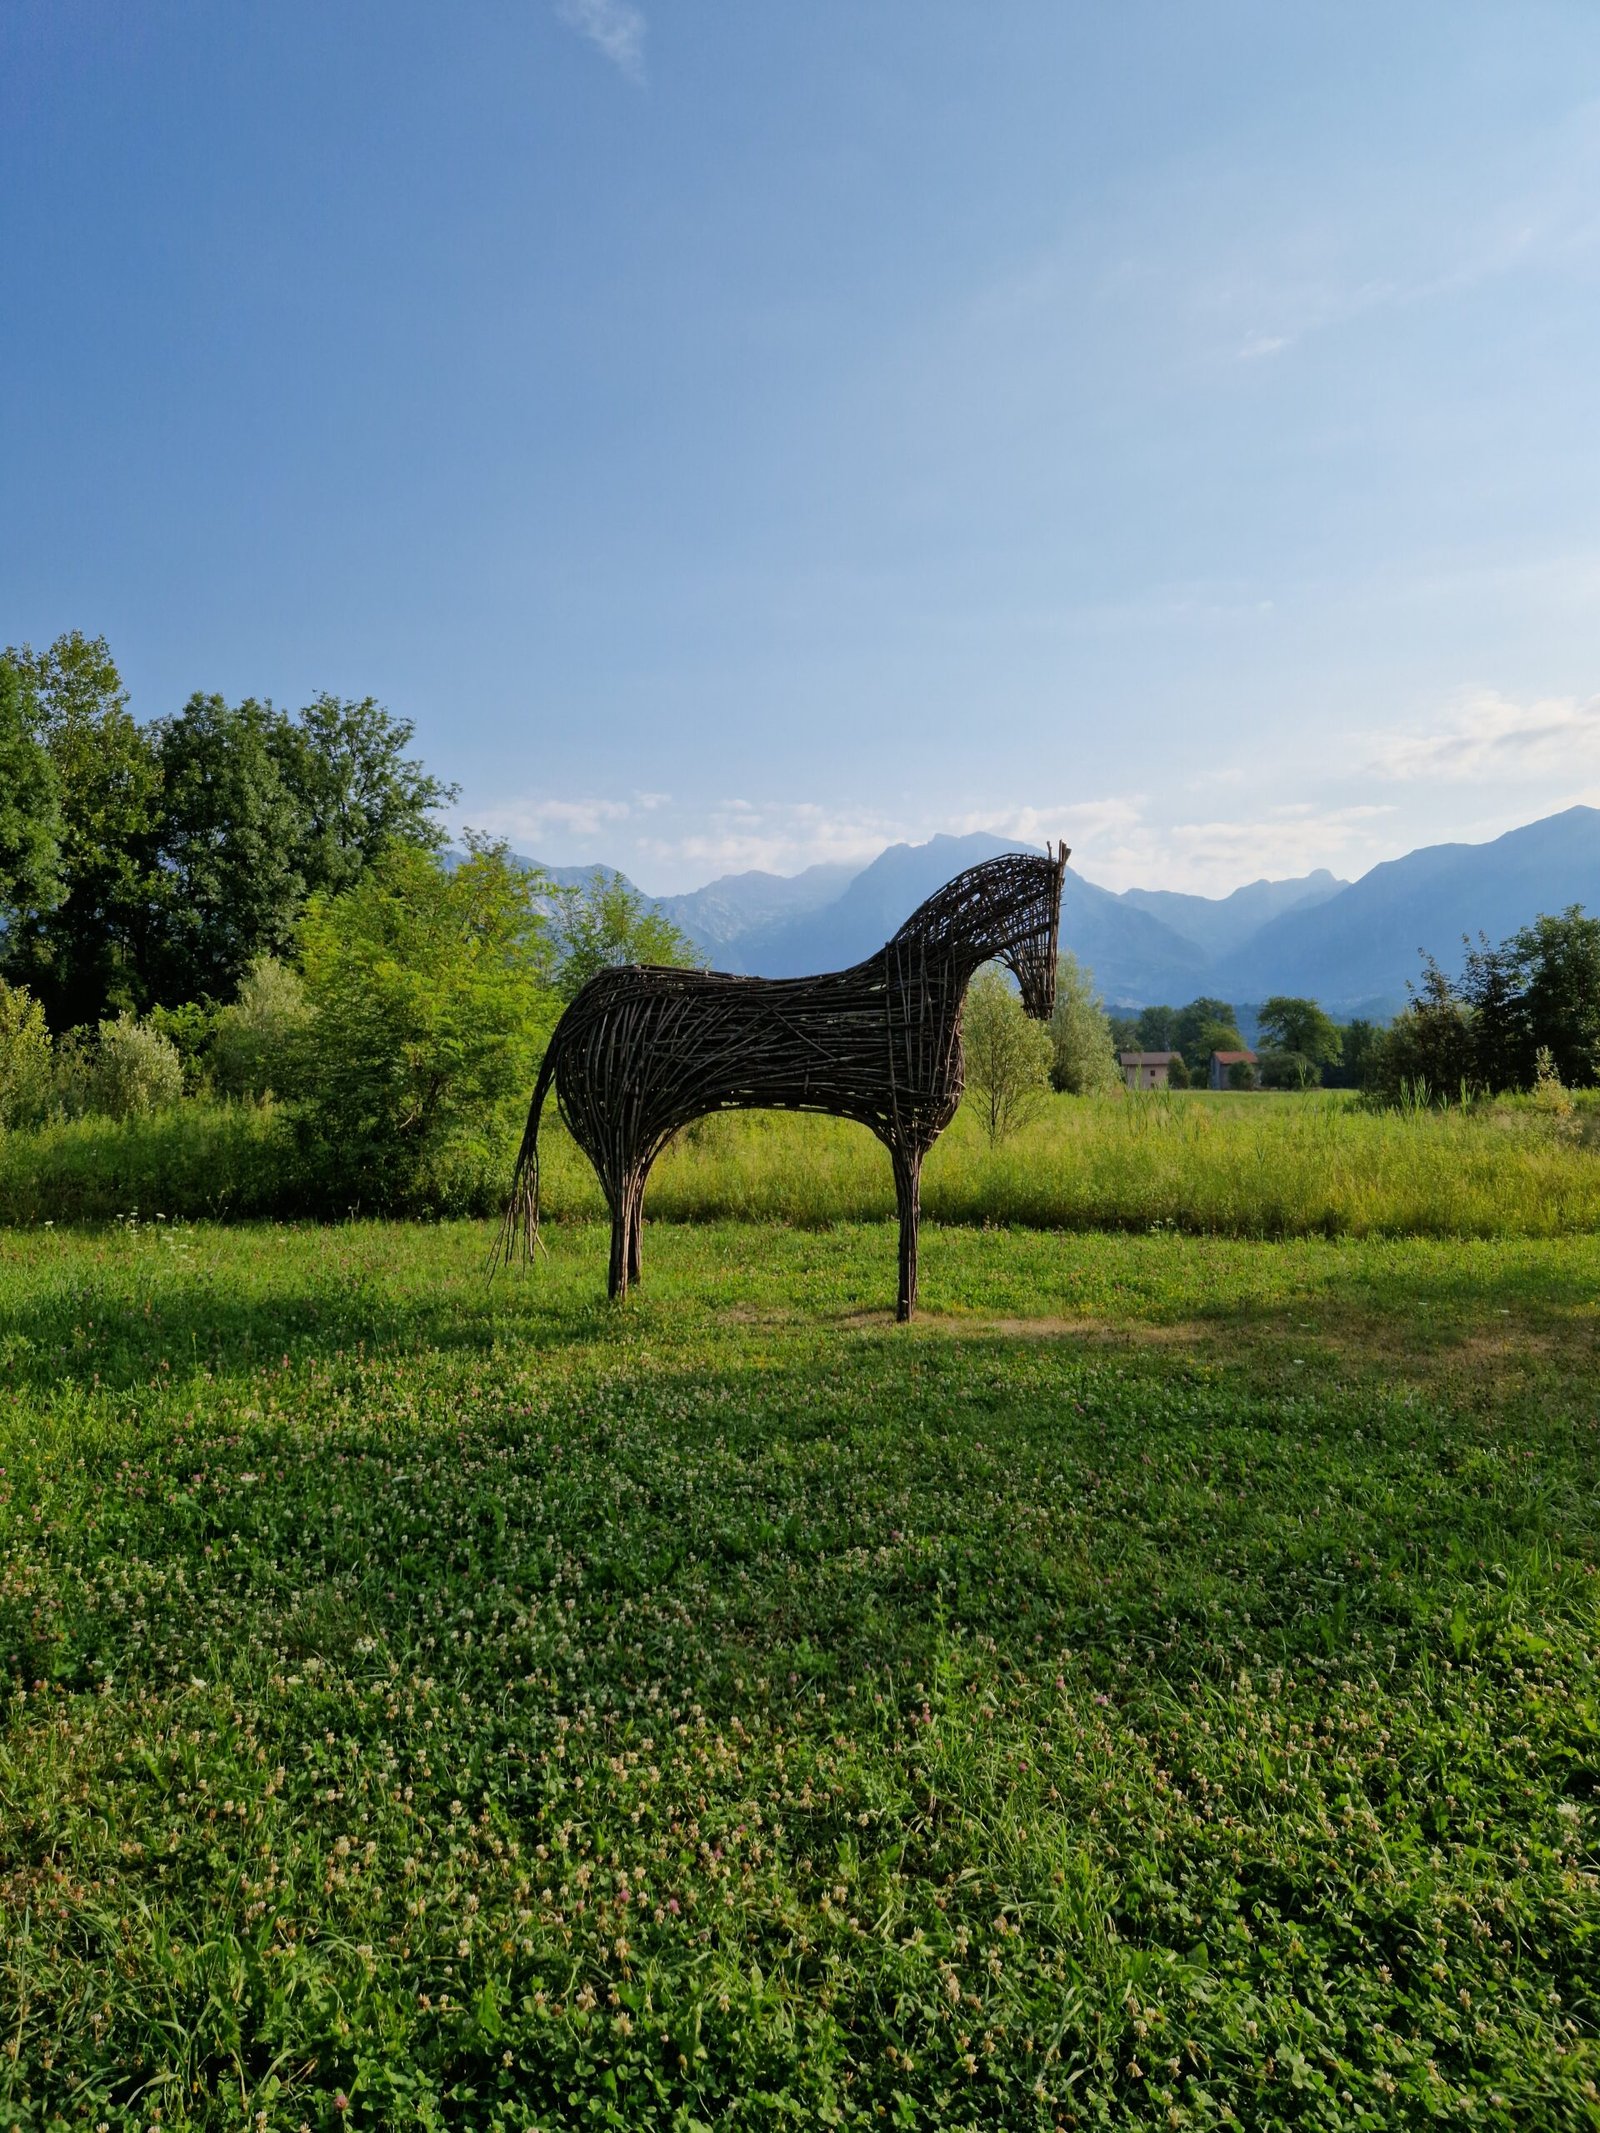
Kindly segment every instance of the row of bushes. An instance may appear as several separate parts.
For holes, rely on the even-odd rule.
[[[156,1137],[171,1155],[189,1138],[222,1137],[247,1148],[252,1207],[265,1197],[303,1209],[422,1211],[455,1197],[445,1180],[505,1141],[521,1111],[559,1002],[547,920],[538,903],[538,882],[498,847],[480,847],[455,866],[416,846],[396,845],[349,891],[309,902],[297,935],[297,968],[268,958],[253,964],[232,1000],[126,1014],[52,1039],[39,1005],[21,986],[0,987],[0,1126],[40,1128],[69,1166],[97,1140],[69,1129],[96,1116],[123,1121],[173,1116],[173,1131]],[[195,1115],[203,1098],[229,1098],[262,1110],[260,1118],[200,1126]]]
[[[982,1102],[969,1103],[931,1154],[923,1179],[923,1208],[931,1221],[1072,1229],[1165,1229],[1232,1235],[1546,1236],[1590,1232],[1600,1223],[1600,1096],[1580,1096],[1555,1114],[1527,1099],[1376,1112],[1339,1093],[1314,1094],[1298,1104],[1206,1104],[1156,1093],[1077,1100],[1046,1096],[1005,1142],[991,1143]],[[0,1223],[37,1226],[70,1222],[365,1214],[380,1211],[356,1182],[343,1202],[334,1201],[288,1106],[216,1103],[200,1099],[139,1120],[79,1119],[0,1138]],[[887,1154],[864,1128],[818,1117],[750,1114],[712,1118],[679,1138],[652,1174],[647,1214],[674,1221],[756,1220],[810,1227],[893,1218],[894,1194]],[[502,1209],[517,1140],[517,1120],[508,1118],[495,1136],[454,1140],[415,1187],[407,1209],[417,1215],[494,1217]],[[604,1213],[594,1172],[552,1116],[543,1146],[542,1201],[549,1220],[594,1220]]]
[[[294,970],[268,957],[251,967],[234,1001],[221,1008],[156,1009],[143,1018],[127,1012],[53,1039],[41,1006],[25,988],[0,981],[0,1129],[38,1126],[51,1121],[97,1116],[118,1120],[151,1116],[194,1094],[259,1099],[289,1087],[307,1022],[303,985]]]

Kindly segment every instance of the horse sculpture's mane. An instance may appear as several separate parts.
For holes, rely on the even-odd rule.
[[[613,1218],[609,1292],[621,1295],[640,1273],[643,1190],[651,1165],[673,1136],[696,1118],[721,1109],[766,1108],[822,1111],[864,1123],[886,1146],[893,1162],[901,1231],[899,1317],[909,1317],[915,1302],[920,1163],[959,1104],[962,1084],[961,1009],[969,979],[983,962],[998,958],[1012,969],[1029,1012],[1046,1018],[1052,1004],[1065,848],[1045,855],[1010,853],[968,869],[927,899],[881,949],[845,969],[812,977],[775,980],[641,964],[607,969],[586,983],[554,1031],[534,1092],[507,1215],[506,1248],[519,1230],[530,1248],[538,1221],[538,1130],[544,1099],[554,1084],[564,1120],[597,1171]]]

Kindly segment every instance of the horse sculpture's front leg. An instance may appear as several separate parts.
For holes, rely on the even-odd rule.
[[[918,1274],[918,1238],[920,1218],[920,1170],[923,1151],[892,1149],[899,1227],[899,1288],[896,1317],[899,1323],[909,1321],[915,1309]]]

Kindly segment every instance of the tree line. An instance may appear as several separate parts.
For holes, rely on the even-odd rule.
[[[1246,1047],[1235,1007],[1220,999],[1205,995],[1180,1008],[1153,1004],[1135,1015],[1110,1017],[1111,1038],[1117,1050],[1167,1051],[1176,1055],[1170,1073],[1171,1087],[1205,1086],[1212,1054],[1257,1049],[1257,1066],[1237,1074],[1233,1085],[1298,1090],[1317,1085],[1358,1087],[1363,1084],[1374,1046],[1381,1034],[1380,1025],[1362,1018],[1341,1026],[1312,998],[1275,994],[1257,1007],[1258,1046]]]
[[[468,836],[466,856],[446,854],[438,811],[455,796],[409,752],[413,728],[375,702],[320,695],[291,715],[262,700],[195,694],[175,717],[138,723],[106,642],[73,632],[38,654],[25,645],[0,655],[0,1127],[96,1114],[124,1118],[157,1111],[191,1095],[289,1102],[308,1203],[375,1208],[446,1203],[445,1172],[509,1130],[561,1007],[596,969],[617,961],[688,962],[688,942],[615,875],[564,888],[516,862],[502,844]]]
[[[413,728],[375,702],[320,694],[294,714],[253,696],[233,705],[217,694],[197,693],[173,716],[138,722],[105,639],[71,631],[42,652],[12,646],[0,659],[0,966],[11,983],[27,985],[55,1032],[204,999],[228,999],[256,959],[288,954],[308,900],[348,890],[391,843],[436,851],[443,841],[436,811],[455,795],[408,752]]]

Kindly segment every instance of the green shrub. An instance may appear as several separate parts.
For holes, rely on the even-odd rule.
[[[1259,1085],[1266,1089],[1294,1091],[1303,1091],[1317,1085],[1321,1074],[1316,1062],[1304,1053],[1296,1051],[1274,1050],[1261,1053],[1258,1060]]]
[[[216,1021],[216,1011],[204,1002],[193,1001],[170,1007],[155,1006],[145,1018],[149,1027],[172,1044],[178,1055],[183,1076],[184,1095],[190,1096],[204,1093],[210,1084],[209,1053]]]
[[[446,1180],[473,1165],[524,1110],[555,1004],[546,982],[549,964],[544,920],[535,906],[537,880],[512,864],[504,847],[476,845],[465,863],[451,870],[416,847],[394,846],[355,887],[334,899],[313,899],[301,932],[306,1015],[303,1049],[302,1124],[308,1174],[318,1179],[326,1203],[338,1208],[434,1208]]]
[[[172,1041],[149,1023],[127,1013],[100,1024],[88,1081],[89,1108],[107,1117],[118,1119],[147,1116],[179,1103],[184,1093],[184,1074],[179,1052]]]
[[[271,957],[260,957],[249,967],[233,1003],[217,1012],[212,1021],[208,1056],[214,1088],[223,1096],[259,1099],[294,1094],[302,1062],[308,1019],[303,983],[292,968]]]
[[[301,1212],[309,1200],[291,1120],[274,1106],[224,1105],[195,1100],[140,1117],[115,1120],[97,1116],[58,1118],[34,1130],[0,1135],[0,1223],[23,1226],[107,1221],[132,1214],[173,1218],[284,1216]],[[502,1164],[500,1192],[510,1163]]]
[[[24,987],[10,985],[0,978],[0,1129],[30,1123],[43,1116],[49,1107],[52,1069],[52,1046],[42,1007]]]

